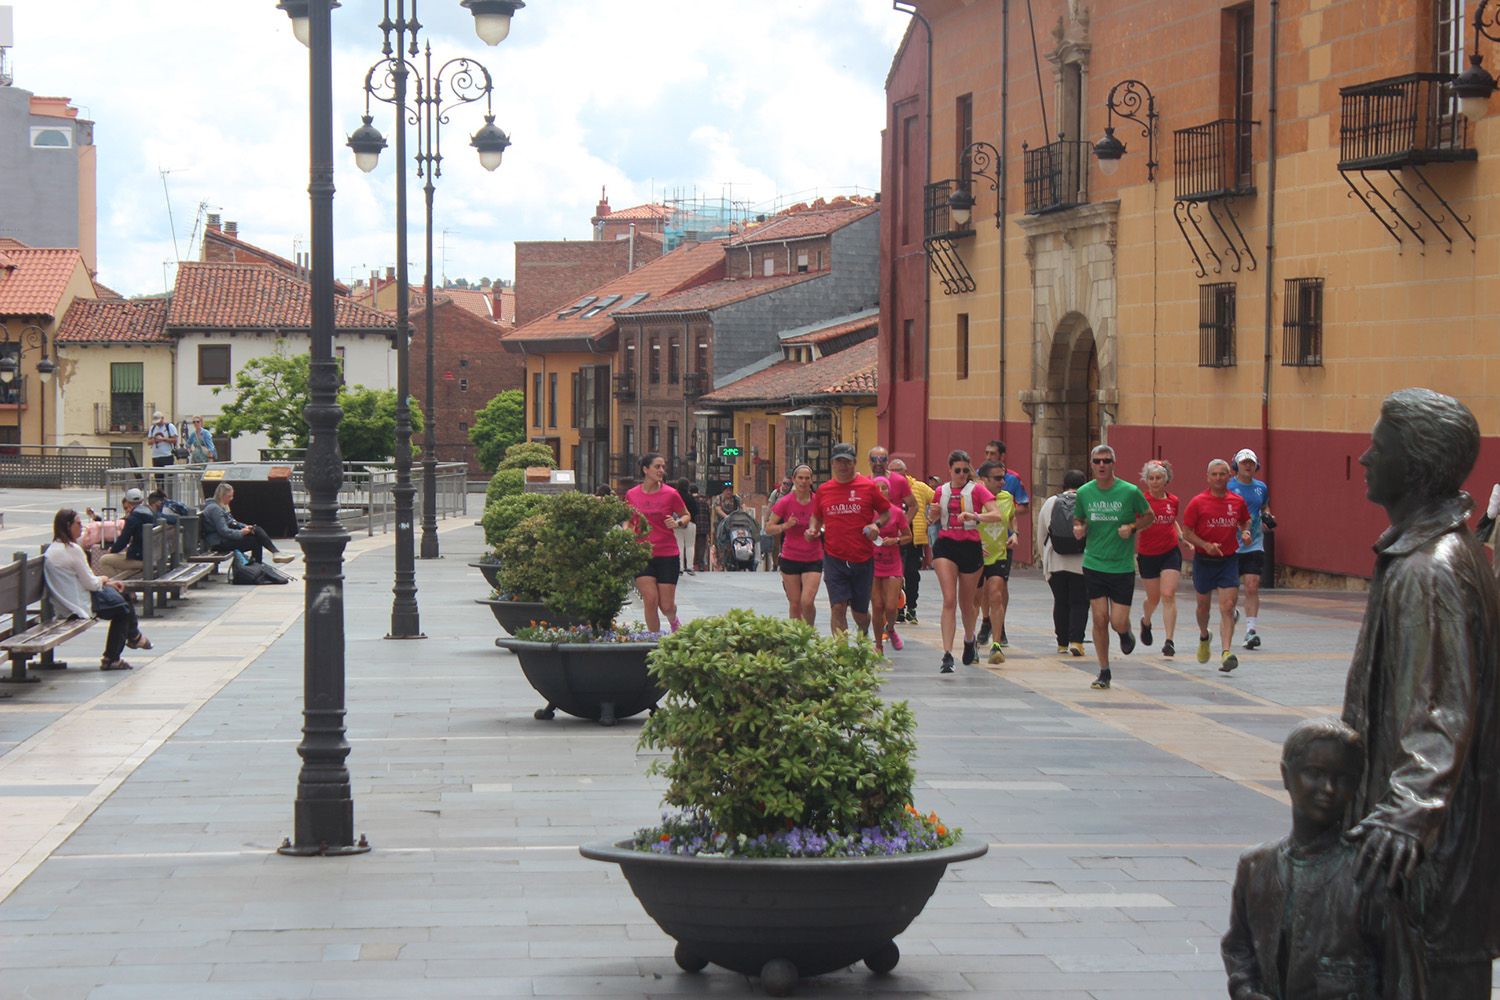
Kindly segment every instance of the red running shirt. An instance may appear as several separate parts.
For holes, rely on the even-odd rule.
[[[870,539],[863,534],[864,528],[875,521],[880,513],[890,509],[891,503],[870,478],[857,474],[848,484],[830,480],[817,487],[816,510],[824,526],[823,546],[827,555],[853,563],[870,561],[875,550]]]
[[[787,529],[782,536],[781,557],[798,562],[822,561],[824,544],[818,539],[807,540],[805,533],[812,521],[816,505],[816,494],[811,494],[805,503],[798,501],[794,492],[779,498],[772,510],[785,525],[795,518],[796,525]]]
[[[880,528],[879,537],[882,543],[874,549],[875,574],[877,578],[904,577],[904,570],[899,537],[908,530],[908,523],[903,511],[895,503],[886,524]]]
[[[1175,526],[1176,519],[1181,511],[1179,497],[1168,492],[1162,499],[1153,498],[1148,491],[1142,491],[1155,517],[1154,523],[1141,531],[1137,538],[1137,554],[1147,556],[1162,555],[1176,548],[1179,540]]]
[[[664,484],[657,490],[648,494],[640,484],[627,491],[626,500],[636,513],[637,526],[642,523],[649,527],[649,536],[653,557],[675,556],[680,554],[674,530],[666,526],[665,521],[669,515],[686,513],[686,508],[681,497],[673,487]]]
[[[1189,501],[1182,522],[1206,543],[1218,543],[1223,557],[1237,552],[1241,525],[1249,521],[1248,509],[1243,499],[1233,492],[1228,492],[1222,497],[1215,497],[1206,490]],[[1198,551],[1209,554],[1199,547]]]

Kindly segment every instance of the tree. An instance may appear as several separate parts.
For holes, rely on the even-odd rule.
[[[479,462],[486,473],[493,474],[507,448],[524,440],[524,393],[517,389],[499,393],[477,412],[469,431],[470,442],[475,446]]]
[[[380,462],[392,456],[395,450],[396,390],[375,390],[355,385],[349,391],[340,393],[338,399],[344,414],[339,426],[340,448],[345,461],[356,462],[367,461]],[[423,415],[418,401],[413,397],[410,402],[412,430],[414,437],[424,429]]]

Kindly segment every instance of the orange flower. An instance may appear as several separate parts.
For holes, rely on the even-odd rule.
[[[661,842],[669,842],[671,838],[669,834],[662,833],[659,838]]]
[[[947,830],[945,826],[939,823],[936,828],[936,832],[939,837],[945,837],[947,834]]]

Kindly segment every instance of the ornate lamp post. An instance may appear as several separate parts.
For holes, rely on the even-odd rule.
[[[997,229],[1002,227],[1002,205],[998,195],[1001,178],[1002,162],[1000,154],[996,147],[986,142],[976,141],[967,146],[960,158],[960,162],[969,164],[969,174],[973,177],[980,177],[990,182],[990,190],[997,193],[995,219]],[[953,223],[962,228],[970,223],[975,200],[968,184],[956,189],[949,197],[948,202]]]
[[[1094,154],[1099,162],[1101,172],[1107,176],[1115,172],[1126,150],[1125,144],[1114,135],[1113,120],[1115,116],[1134,121],[1142,127],[1142,136],[1148,140],[1148,181],[1154,180],[1154,172],[1157,165],[1155,148],[1159,125],[1159,117],[1155,107],[1154,95],[1144,83],[1134,79],[1127,79],[1111,87],[1106,103],[1108,114],[1105,135],[1094,145]],[[1144,118],[1140,114],[1144,102]]]
[[[1482,66],[1483,58],[1478,52],[1480,36],[1495,42],[1500,42],[1500,6],[1490,9],[1490,0],[1481,0],[1475,10],[1473,21],[1474,33],[1474,50],[1470,56],[1470,65],[1450,85],[1453,93],[1459,100],[1459,110],[1469,121],[1477,123],[1488,114],[1490,97],[1497,88],[1496,79]]]
[[[0,344],[17,343],[18,349],[14,358],[7,352],[0,359],[0,383],[8,387],[14,382],[22,367],[21,362],[29,352],[38,352],[41,356],[35,367],[39,381],[44,388],[39,395],[39,443],[45,456],[46,432],[46,390],[57,367],[49,355],[49,343],[45,332],[40,326],[29,324],[21,328],[15,341],[11,341],[9,328],[0,326]]]
[[[417,0],[410,0],[410,17],[406,0],[395,0],[395,15],[392,19],[391,0],[386,0],[381,26],[383,59],[371,67],[365,77],[366,113],[348,143],[361,170],[373,171],[386,144],[368,111],[371,98],[392,105],[396,111],[397,339],[396,482],[394,492],[397,524],[391,638],[421,638],[413,556],[414,539],[409,396],[409,282],[407,266],[406,125],[417,125],[417,172],[426,179],[426,405],[424,471],[423,558],[437,558],[435,422],[432,418],[435,392],[432,269],[432,208],[435,176],[441,175],[441,125],[447,121],[443,90],[446,81],[454,106],[486,99],[486,124],[472,140],[486,169],[495,169],[509,140],[493,123],[491,108],[492,81],[487,69],[470,59],[453,59],[432,71],[430,44],[426,50],[425,74],[406,58],[419,55]],[[492,45],[508,35],[510,16],[525,4],[517,0],[464,0],[476,17],[476,31]],[[415,77],[416,99],[408,103],[408,84]]]

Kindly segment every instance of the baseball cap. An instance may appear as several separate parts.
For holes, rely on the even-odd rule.
[[[1255,463],[1256,468],[1259,469],[1260,465],[1258,458],[1255,452],[1248,448],[1243,448],[1234,455],[1234,464],[1236,468],[1243,460],[1248,459]]]
[[[844,459],[852,461],[856,460],[856,452],[853,445],[846,443],[839,443],[832,448],[831,457],[834,460]]]
[[[153,419],[162,419],[164,415],[161,411],[153,411]]]
[[[123,495],[123,500],[134,503],[141,503],[144,499],[144,494],[139,488],[129,488]]]

